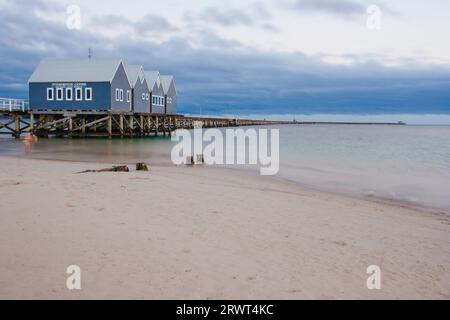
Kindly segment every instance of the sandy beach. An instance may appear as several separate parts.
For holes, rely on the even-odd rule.
[[[445,215],[394,204],[359,199],[307,189],[295,184],[240,171],[199,167],[150,167],[150,172],[136,172],[132,166],[130,173],[95,173],[73,174],[82,170],[105,168],[105,164],[37,160],[0,156],[0,299],[7,299],[92,299],[96,298],[181,299],[450,299],[450,218]],[[69,291],[66,287],[66,267],[74,264],[80,266],[82,273],[82,290]],[[370,265],[379,265],[382,271],[382,290],[368,290],[366,268]]]

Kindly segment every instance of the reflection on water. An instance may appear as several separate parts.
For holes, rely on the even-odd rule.
[[[170,137],[147,137],[143,138],[105,139],[101,138],[77,139],[62,139],[52,138],[48,139],[40,138],[37,144],[35,144],[29,157],[40,159],[67,160],[78,161],[98,162],[113,163],[131,163],[139,161],[163,165],[164,164],[170,164],[170,152],[172,144]],[[23,146],[21,142],[13,139],[3,139],[0,143],[0,152],[17,155],[23,155]]]
[[[305,126],[291,125],[280,127],[280,177],[317,188],[394,199],[444,208],[450,211],[450,126],[369,126],[323,125]],[[170,165],[170,151],[174,144],[169,137],[149,137],[132,139],[40,139],[30,155],[32,158],[103,162],[116,164],[125,163],[134,163],[138,161],[161,165]],[[23,155],[23,147],[21,143],[11,139],[0,139],[0,154]]]

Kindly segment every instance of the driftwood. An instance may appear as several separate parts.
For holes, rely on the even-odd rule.
[[[129,168],[126,166],[114,166],[111,168],[107,168],[95,170],[87,170],[80,172],[78,172],[78,174],[85,173],[92,173],[109,172],[129,172]]]
[[[136,166],[136,171],[149,171],[148,168],[148,166],[144,163],[137,163]]]

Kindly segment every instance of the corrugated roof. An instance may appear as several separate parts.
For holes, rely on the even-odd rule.
[[[28,82],[111,82],[119,66],[121,59],[48,59],[42,61],[38,66],[30,78]]]
[[[140,65],[126,65],[124,64],[125,69],[128,77],[130,81],[130,84],[134,87],[138,79],[138,78],[140,71],[144,68]]]
[[[145,75],[149,89],[152,90],[154,86],[155,83],[158,83],[158,87],[160,83],[160,75],[159,71],[145,71]]]
[[[167,94],[169,90],[171,82],[173,81],[173,76],[171,75],[161,75],[160,78],[162,87],[165,94]]]

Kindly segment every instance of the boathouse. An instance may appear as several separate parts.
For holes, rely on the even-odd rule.
[[[158,71],[146,71],[145,74],[150,94],[151,102],[151,113],[158,113],[162,114],[165,110],[164,105],[164,93],[163,89],[161,85],[160,74]]]
[[[62,59],[50,59],[41,61],[29,80],[29,97],[31,110],[65,110],[128,111],[132,110],[131,92],[132,88],[121,59],[80,59],[76,60]]]
[[[132,107],[131,111],[142,113],[146,113],[150,112],[150,94],[145,76],[143,67],[138,65],[125,65],[125,69],[129,78],[132,91],[131,95]]]
[[[164,113],[169,114],[176,114],[177,93],[174,78],[172,75],[162,75],[160,76],[162,88],[164,93],[164,106],[165,110]]]

